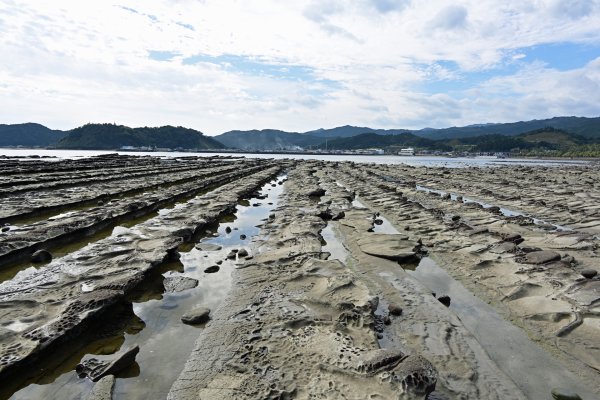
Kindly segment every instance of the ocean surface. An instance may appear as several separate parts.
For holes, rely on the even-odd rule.
[[[221,153],[171,152],[148,152],[81,150],[16,149],[0,148],[0,156],[26,158],[34,156],[45,157],[44,160],[50,161],[64,159],[71,159],[117,153],[126,155],[162,157],[167,158],[196,156],[205,157],[222,156],[239,158],[241,157],[270,159],[313,159],[331,161],[351,161],[365,163],[394,164],[403,164],[415,166],[441,166],[459,168],[473,166],[526,165],[535,165],[554,166],[587,164],[588,160],[554,159],[529,159],[510,158],[502,159],[490,157],[458,158],[430,156],[367,155],[322,155],[316,154],[230,153],[225,152]]]

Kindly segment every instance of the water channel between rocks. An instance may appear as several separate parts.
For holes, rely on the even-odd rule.
[[[197,306],[208,307],[214,314],[232,286],[231,272],[235,269],[236,260],[227,259],[227,254],[233,249],[246,248],[251,255],[255,250],[255,241],[259,239],[260,225],[277,205],[279,197],[283,190],[282,184],[278,184],[284,176],[280,176],[263,186],[258,197],[244,200],[239,203],[234,214],[225,217],[198,243],[217,245],[221,250],[206,251],[197,249],[193,243],[182,245],[180,260],[166,264],[152,274],[131,297],[135,315],[132,322],[103,346],[96,343],[88,343],[83,350],[70,357],[57,369],[32,378],[32,383],[14,394],[10,399],[85,399],[93,385],[88,379],[78,377],[73,368],[85,353],[85,358],[92,356],[99,359],[111,359],[115,356],[98,354],[107,354],[136,345],[140,345],[140,351],[136,358],[137,364],[118,374],[112,399],[164,399],[188,358],[204,325],[191,326],[181,323],[181,316]],[[197,287],[179,292],[167,293],[163,284],[164,277],[179,276],[198,279]],[[220,269],[215,273],[204,273],[205,268],[218,265]]]
[[[548,222],[537,218],[532,217],[526,213],[521,212],[505,208],[506,207],[498,207],[500,214],[506,217],[525,217],[530,218],[533,223],[540,226],[549,228],[549,230],[560,231],[572,231],[572,229],[568,227]],[[493,205],[485,202],[480,201],[467,197],[455,194],[418,185],[415,186],[416,190],[427,193],[433,193],[442,196],[450,194],[450,200],[455,201],[459,201],[459,197],[462,197],[461,202],[466,204],[471,203],[477,203],[485,209],[493,207]]]
[[[438,296],[447,294],[451,299],[450,310],[454,312],[477,340],[489,356],[505,374],[511,378],[515,383],[529,398],[536,399],[549,398],[551,388],[556,387],[569,388],[580,394],[585,400],[594,398],[594,393],[587,390],[584,384],[573,374],[568,371],[553,357],[531,340],[524,331],[503,318],[494,308],[474,295],[459,282],[452,277],[430,257],[424,257],[413,270],[408,268],[404,270]],[[394,234],[401,233],[382,215],[376,217],[383,222],[379,225],[375,225],[374,231],[379,233]],[[356,205],[364,207],[359,200],[355,200]],[[392,280],[396,277],[386,276]]]

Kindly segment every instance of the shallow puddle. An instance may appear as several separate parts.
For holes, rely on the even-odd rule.
[[[373,232],[375,233],[390,234],[397,234],[398,232],[396,228],[385,218],[381,216],[377,216],[379,217],[376,217],[375,222],[373,228]]]
[[[232,286],[231,275],[237,260],[226,258],[232,249],[246,248],[251,256],[256,247],[251,243],[256,240],[260,231],[259,227],[277,205],[284,186],[276,184],[284,175],[262,186],[260,193],[262,198],[252,198],[241,201],[233,215],[223,217],[218,225],[206,232],[204,237],[200,239],[199,244],[221,246],[219,250],[206,251],[187,245],[180,247],[181,257],[179,261],[170,263],[144,282],[130,297],[135,315],[142,323],[143,329],[122,332],[117,336],[119,345],[115,350],[128,348],[137,344],[141,347],[134,367],[118,375],[113,394],[113,399],[164,399],[186,362],[204,325],[191,326],[181,323],[181,316],[197,306],[208,307],[214,314]],[[74,370],[75,365],[80,361],[84,353],[80,352],[69,358],[70,362],[57,373],[50,372],[37,378],[38,384],[32,384],[13,395],[11,399],[85,399],[93,385],[89,380],[78,378]],[[164,279],[171,276],[180,276],[197,279],[199,284],[194,288],[175,293],[166,293],[163,284]],[[205,269],[218,264],[219,270],[214,273],[204,273]],[[111,355],[92,355],[100,359],[112,359]]]
[[[349,252],[348,251],[339,238],[335,231],[334,222],[330,221],[324,229],[320,233],[325,243],[322,247],[321,251],[331,253],[328,259],[332,260],[333,259],[340,261],[345,264],[349,256]]]
[[[535,225],[546,226],[552,226],[555,232],[568,231],[572,231],[572,229],[561,225],[550,223],[540,219],[532,217],[525,213],[508,209],[503,207],[499,207],[499,211],[503,216],[510,217],[526,217],[531,219]],[[426,193],[434,193],[442,196],[449,193],[442,191],[425,187],[424,186],[416,185],[416,190],[425,192]],[[469,203],[475,203],[481,205],[485,209],[493,207],[493,205],[463,196],[461,201],[466,204]],[[450,192],[450,199],[453,201],[458,201],[458,195]]]

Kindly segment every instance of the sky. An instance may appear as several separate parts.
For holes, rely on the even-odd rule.
[[[54,129],[70,129],[86,123],[108,122],[134,126],[182,125],[213,135],[235,129],[275,129],[302,131],[346,125],[368,126],[375,128],[436,128],[493,122],[508,122],[570,115],[600,117],[600,0],[458,0],[118,0],[84,1],[0,0],[0,123],[38,122]]]

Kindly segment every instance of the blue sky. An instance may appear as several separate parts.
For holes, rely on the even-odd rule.
[[[462,1],[370,0],[315,0],[242,2],[238,0],[120,0],[80,4],[69,1],[0,0],[0,123],[39,122],[53,128],[66,129],[88,122],[116,122],[132,126],[183,125],[214,135],[228,130],[274,128],[299,132],[348,124],[387,128],[439,127],[545,118],[560,115],[600,116],[600,0],[547,0],[525,1],[466,0]]]

